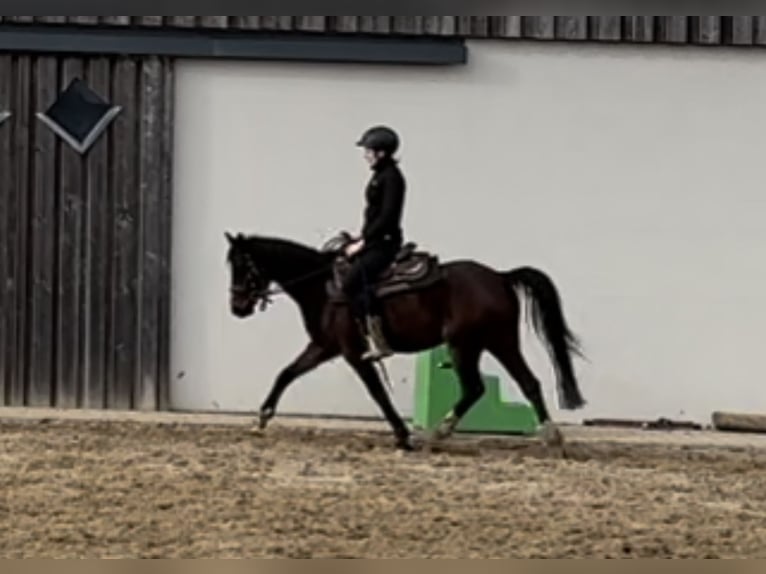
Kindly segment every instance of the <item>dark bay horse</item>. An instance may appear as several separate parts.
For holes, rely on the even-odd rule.
[[[586,404],[579,390],[571,359],[572,354],[581,355],[578,339],[567,327],[556,287],[546,273],[531,267],[521,267],[502,272],[471,260],[439,262],[431,256],[431,281],[415,288],[414,281],[383,297],[381,307],[386,336],[392,349],[398,353],[415,353],[446,343],[461,383],[462,395],[436,431],[437,439],[449,436],[463,416],[484,394],[484,386],[479,369],[480,358],[484,351],[490,352],[517,382],[548,435],[553,428],[539,382],[521,354],[519,333],[521,312],[517,289],[527,296],[533,326],[546,345],[555,367],[560,408],[577,409]],[[398,449],[412,449],[410,431],[391,402],[374,365],[361,358],[365,348],[364,339],[346,304],[332,297],[334,267],[342,257],[342,249],[318,250],[284,239],[227,234],[229,245],[227,258],[230,268],[230,307],[233,315],[243,319],[253,314],[257,305],[263,310],[270,301],[273,282],[298,305],[309,341],[301,353],[279,373],[261,407],[259,425],[262,430],[275,415],[280,397],[295,379],[341,355],[360,378],[392,427]],[[401,265],[411,264],[414,255],[405,256]],[[425,259],[416,260],[422,268]]]

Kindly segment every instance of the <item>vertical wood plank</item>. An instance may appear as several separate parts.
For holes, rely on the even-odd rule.
[[[445,35],[450,36],[455,34],[456,30],[456,20],[455,16],[424,16],[423,26],[425,33],[432,35]]]
[[[212,28],[227,28],[229,16],[200,16],[201,27]]]
[[[766,44],[766,16],[756,16],[754,26],[755,24],[754,41],[755,43],[761,45]]]
[[[471,36],[471,24],[472,24],[470,16],[456,16],[456,34],[460,36]]]
[[[99,16],[67,16],[67,20],[73,24],[77,24],[83,26],[94,26],[99,23]]]
[[[31,248],[28,263],[31,269],[31,275],[29,303],[28,404],[32,406],[51,406],[54,392],[53,386],[55,374],[54,333],[56,318],[54,299],[56,276],[56,216],[58,196],[56,163],[57,159],[57,136],[42,122],[35,118],[34,129],[34,184],[32,188],[30,211],[32,229],[30,235]],[[58,63],[55,57],[42,56],[35,58],[34,73],[35,84],[34,99],[36,111],[44,111],[58,96]]]
[[[295,16],[278,16],[277,25],[277,30],[289,31],[295,29]]]
[[[167,59],[163,63],[164,73],[162,90],[163,104],[162,126],[161,173],[162,185],[160,189],[160,277],[158,322],[159,320],[158,339],[158,408],[164,410],[170,408],[170,353],[171,257],[173,187],[172,183],[174,142],[173,137],[174,106],[175,98],[174,65],[173,60]]]
[[[691,18],[690,31],[690,39],[692,43],[708,45],[720,44],[722,39],[721,28],[721,16],[695,16]]]
[[[95,25],[99,23],[99,16],[67,16],[67,21],[72,24],[79,25]]]
[[[556,38],[567,40],[584,40],[588,39],[588,16],[555,16],[555,34]]]
[[[13,115],[9,121],[13,128],[13,156],[12,161],[14,172],[13,184],[7,197],[7,216],[8,252],[5,308],[6,335],[5,348],[0,351],[6,353],[6,379],[9,383],[6,393],[8,404],[21,407],[26,401],[26,374],[25,370],[26,344],[26,304],[28,260],[28,198],[31,194],[30,185],[31,142],[33,117],[32,110],[32,61],[30,56],[20,56],[16,60],[13,78]]]
[[[12,259],[9,250],[9,238],[8,217],[12,204],[10,197],[12,191],[14,174],[12,156],[12,123],[9,119],[0,124],[0,405],[6,405],[10,403],[11,381],[8,376],[7,358],[5,351],[7,347],[7,325],[6,314],[13,302],[7,299],[7,287],[10,277],[8,264]],[[9,55],[0,55],[0,112],[12,110],[13,70],[13,58]]]
[[[85,367],[82,404],[85,408],[104,408],[106,404],[107,358],[112,352],[107,347],[107,325],[109,318],[108,306],[111,302],[110,272],[111,252],[109,226],[110,222],[109,151],[109,133],[105,133],[92,147],[86,159],[86,219],[87,239],[85,245],[87,268],[85,296],[87,302],[85,317],[87,328],[84,342],[85,352]],[[107,57],[92,58],[88,63],[87,76],[89,86],[107,101],[111,101],[110,76],[110,62]]]
[[[473,37],[487,37],[489,34],[489,16],[471,16],[470,35]]]
[[[163,26],[163,16],[138,16],[136,23],[142,26],[149,27]]]
[[[34,16],[34,21],[45,24],[58,24],[66,22],[66,16]]]
[[[293,27],[293,16],[260,16],[260,28],[266,30],[291,30]]]
[[[295,16],[296,20],[295,25],[297,30],[303,31],[318,32],[326,30],[326,16]]]
[[[389,33],[392,28],[392,16],[358,16],[358,30],[367,33]]]
[[[633,42],[650,43],[654,41],[656,24],[655,16],[623,16],[624,39]]]
[[[601,41],[618,41],[622,39],[622,17],[618,16],[589,16],[590,26],[590,38]]]
[[[555,36],[555,20],[553,16],[522,16],[522,33],[524,38],[541,39],[553,39]]]
[[[724,18],[727,22],[728,26],[727,43],[733,45],[752,45],[754,41],[754,24],[752,16],[729,16]]]
[[[349,33],[357,32],[359,28],[359,18],[356,16],[329,16],[331,30],[338,32]]]
[[[112,187],[114,191],[112,306],[111,318],[113,335],[114,371],[108,395],[108,405],[112,408],[126,409],[132,407],[132,392],[137,380],[138,349],[137,345],[138,323],[137,285],[138,267],[138,200],[136,143],[137,131],[137,62],[131,58],[118,58],[114,70],[113,102],[124,107],[113,125],[113,136]]]
[[[501,38],[520,38],[522,34],[521,26],[522,18],[521,16],[490,16],[489,19],[490,36]]]
[[[196,16],[168,16],[167,21],[168,25],[172,26],[189,28],[195,26],[196,22]]]
[[[140,377],[134,395],[134,405],[141,410],[156,410],[158,402],[158,394],[159,296],[161,288],[161,269],[162,247],[161,243],[162,211],[161,203],[162,189],[162,171],[163,147],[162,143],[163,99],[162,81],[163,67],[158,57],[143,60],[140,79],[140,144],[139,183],[141,211],[140,288]]]
[[[485,37],[489,35],[489,17],[485,16],[459,16],[456,23],[457,35],[469,37]]]
[[[252,30],[256,30],[260,29],[261,16],[230,16],[230,26],[241,29]]]
[[[419,35],[423,33],[423,16],[393,16],[393,28],[395,33],[409,35]]]
[[[82,359],[83,349],[81,340],[84,306],[82,300],[82,274],[86,267],[82,251],[84,223],[82,185],[82,157],[65,142],[59,140],[59,167],[58,171],[59,197],[57,206],[58,228],[57,280],[55,285],[56,315],[55,349],[56,371],[55,406],[62,408],[73,408],[80,404],[82,374]],[[83,61],[75,58],[66,58],[62,60],[59,88],[62,92],[74,78],[83,79]]]
[[[130,25],[130,16],[101,16],[100,19],[101,22],[108,25],[119,26],[125,26]]]
[[[657,37],[658,41],[668,43],[686,43],[689,37],[688,20],[688,16],[658,16],[658,30]]]

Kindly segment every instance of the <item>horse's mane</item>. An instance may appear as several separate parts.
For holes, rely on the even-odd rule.
[[[286,271],[301,272],[311,271],[328,265],[332,262],[333,255],[288,239],[251,235],[243,237],[247,247],[260,264],[267,266],[274,272]]]

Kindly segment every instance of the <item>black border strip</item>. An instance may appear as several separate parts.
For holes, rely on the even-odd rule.
[[[169,56],[175,57],[363,63],[447,65],[467,63],[467,49],[462,38],[432,38],[317,35],[294,33],[237,33],[193,30],[89,28],[32,26],[26,25],[0,24],[0,51],[32,53],[78,53]]]

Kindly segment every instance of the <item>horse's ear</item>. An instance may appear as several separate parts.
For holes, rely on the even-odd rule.
[[[235,237],[227,231],[225,233],[225,237],[231,245],[232,243],[233,245]]]

